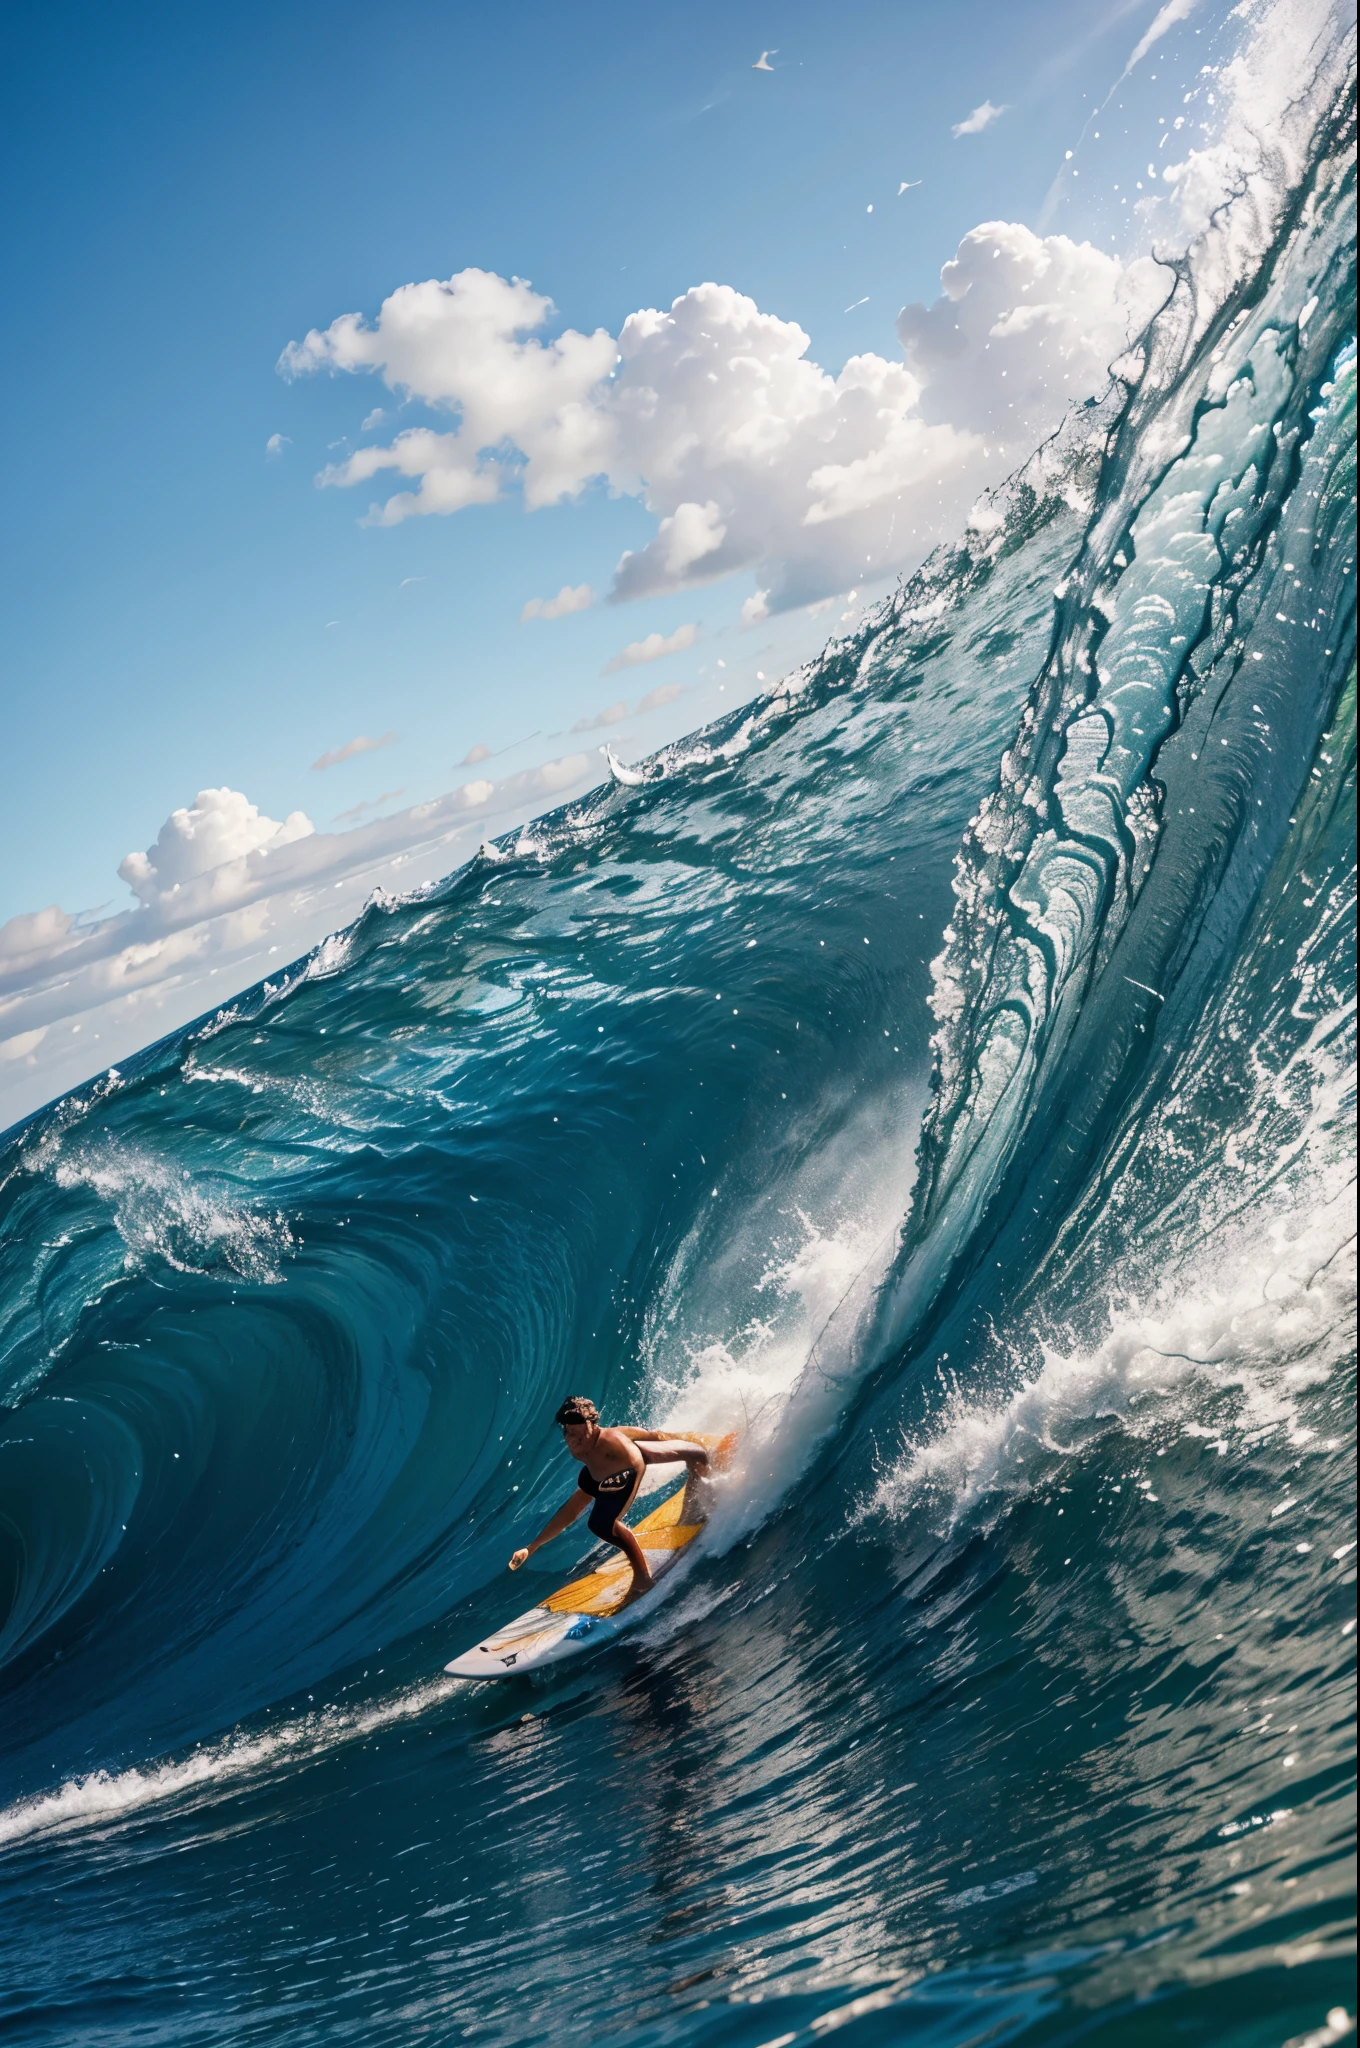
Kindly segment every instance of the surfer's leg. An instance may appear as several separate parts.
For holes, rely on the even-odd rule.
[[[609,1540],[622,1550],[628,1558],[632,1567],[633,1575],[631,1593],[634,1597],[648,1590],[652,1583],[652,1576],[644,1554],[632,1530],[620,1521],[615,1521],[609,1535]]]
[[[650,1588],[652,1577],[645,1556],[632,1531],[619,1518],[627,1503],[623,1501],[610,1501],[600,1498],[587,1524],[592,1533],[621,1549],[628,1558],[633,1572],[632,1594],[638,1594]]]

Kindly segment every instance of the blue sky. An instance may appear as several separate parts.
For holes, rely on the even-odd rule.
[[[355,911],[372,883],[424,880],[466,858],[480,830],[500,830],[603,773],[602,738],[631,760],[712,717],[811,653],[963,517],[1102,376],[1152,289],[1131,258],[1148,243],[1147,192],[1224,8],[1208,0],[882,5],[507,6],[250,4],[231,8],[53,6],[10,15],[0,137],[13,206],[6,218],[4,649],[5,804],[0,807],[0,971],[0,1065],[23,1058],[34,1100],[252,980]],[[503,388],[571,349],[611,359],[651,307],[658,335],[583,398],[592,441],[555,502],[524,509],[550,408]],[[405,489],[402,430],[424,430],[444,463],[479,402],[494,420],[472,482],[495,502],[373,525],[363,515]],[[553,305],[484,345],[468,388],[448,368],[469,273],[483,299],[523,279]],[[445,350],[402,356],[390,296],[426,280]],[[120,947],[158,943],[176,927],[151,1010],[109,964]],[[182,936],[199,900],[258,907],[232,938]],[[297,892],[288,915],[258,909],[270,835]],[[714,330],[705,389],[746,393],[704,423],[687,361]],[[1178,16],[1102,115],[1094,117],[1150,23]],[[740,443],[767,393],[784,467]],[[1038,297],[1049,305],[1048,342],[993,326]],[[76,943],[105,963],[60,1023]],[[524,604],[584,585],[588,608],[522,622]],[[398,876],[422,813],[437,798],[442,839]],[[344,315],[360,314],[369,369],[346,368]],[[668,430],[637,427],[639,387],[675,415]],[[318,474],[357,462],[374,470],[355,486],[317,489]],[[117,988],[127,996],[116,1032],[85,1014]],[[302,375],[280,376],[280,353],[311,334]],[[958,333],[939,273],[957,256]],[[620,668],[625,648],[678,650]]]
[[[349,309],[372,314],[393,286],[475,265],[528,278],[585,332],[715,278],[809,331],[814,359],[833,371],[857,348],[895,354],[891,319],[904,300],[936,296],[939,266],[976,221],[1035,218],[1088,95],[1103,93],[1152,9],[1008,3],[970,6],[390,6],[48,8],[13,17],[3,128],[21,210],[11,220],[5,571],[11,737],[21,773],[3,814],[3,915],[57,898],[71,908],[123,897],[115,865],[201,786],[229,782],[277,817],[302,804],[321,820],[399,783],[419,797],[448,786],[466,749],[565,726],[606,700],[597,670],[625,642],[692,617],[689,598],[666,598],[533,627],[517,623],[525,599],[584,581],[600,586],[621,548],[643,542],[652,524],[637,503],[602,492],[525,517],[512,502],[376,533],[356,525],[363,504],[312,485],[328,451],[384,394],[346,379],[287,388],[273,368],[283,344]],[[355,735],[394,730],[401,742],[318,783],[309,762]],[[711,587],[698,605],[706,636],[734,619],[750,577]],[[955,141],[950,126],[987,98],[1010,109],[989,131]],[[277,432],[292,443],[272,462],[264,445]],[[718,707],[692,699],[682,724]],[[749,68],[773,44],[773,73]]]

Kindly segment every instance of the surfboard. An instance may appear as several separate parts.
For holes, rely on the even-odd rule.
[[[612,1546],[601,1545],[590,1561],[592,1567],[443,1667],[449,1674],[488,1680],[521,1675],[597,1648],[618,1635],[639,1606],[650,1611],[650,1593],[638,1603],[627,1602],[632,1575],[627,1559]],[[662,1579],[701,1532],[709,1512],[711,1487],[708,1475],[691,1475],[641,1521],[628,1522],[646,1557],[654,1582]],[[721,1436],[690,1435],[672,1440],[690,1446],[699,1444],[710,1452],[710,1474],[727,1466],[737,1441],[737,1431]]]

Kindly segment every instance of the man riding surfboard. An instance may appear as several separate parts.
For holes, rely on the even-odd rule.
[[[577,1488],[529,1544],[513,1553],[508,1568],[517,1571],[534,1552],[570,1526],[594,1499],[588,1526],[592,1534],[618,1547],[628,1558],[633,1574],[629,1597],[633,1599],[650,1588],[653,1579],[644,1554],[631,1529],[620,1518],[634,1500],[648,1464],[684,1463],[694,1472],[708,1469],[709,1457],[704,1447],[657,1430],[604,1426],[592,1400],[574,1395],[563,1402],[555,1417],[569,1453],[580,1466]]]

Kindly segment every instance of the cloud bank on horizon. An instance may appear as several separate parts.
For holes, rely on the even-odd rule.
[[[117,870],[137,898],[136,906],[107,918],[84,920],[54,904],[0,924],[0,1125],[27,1111],[58,1086],[70,1086],[92,1069],[126,1055],[267,972],[272,958],[280,967],[353,916],[376,884],[411,886],[449,871],[488,831],[505,830],[532,812],[584,790],[599,774],[590,756],[577,751],[496,783],[484,778],[468,781],[445,796],[341,833],[322,833],[301,810],[280,821],[264,815],[243,793],[226,787],[206,789],[168,817],[150,848],[129,852]]]

